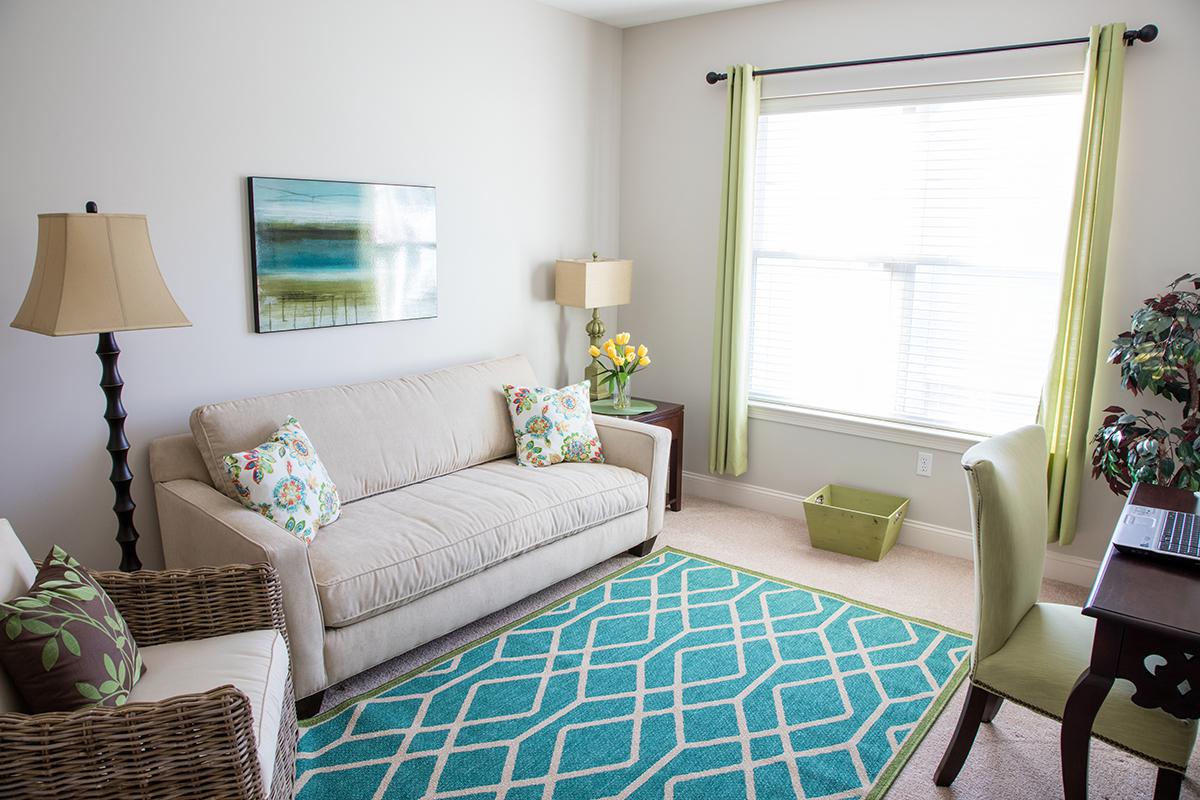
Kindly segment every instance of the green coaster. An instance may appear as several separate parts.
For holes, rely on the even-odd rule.
[[[624,409],[617,409],[613,407],[613,402],[610,398],[591,402],[592,411],[603,415],[620,416],[631,416],[646,413],[657,409],[656,404],[646,401],[635,399],[631,401],[631,407]]]

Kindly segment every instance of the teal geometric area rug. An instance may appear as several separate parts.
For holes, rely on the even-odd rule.
[[[671,549],[655,553],[561,601],[308,722],[301,739],[297,770],[298,800],[434,798],[576,800],[607,797],[688,800],[736,798],[879,798],[885,793],[964,675],[970,638],[947,628]]]

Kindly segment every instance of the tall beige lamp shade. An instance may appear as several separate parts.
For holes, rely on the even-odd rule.
[[[628,304],[631,300],[633,261],[621,259],[602,259],[594,252],[591,259],[577,259],[557,260],[555,266],[555,298],[557,303],[565,306],[592,309],[592,317],[586,328],[591,345],[599,347],[606,331],[599,314],[599,308]],[[585,376],[591,384],[591,399],[597,400],[609,396],[609,387],[599,377],[602,367],[593,360],[585,370]]]
[[[125,411],[121,401],[123,382],[116,363],[120,352],[115,336],[116,331],[191,326],[164,283],[152,250],[145,216],[129,214],[98,214],[95,203],[87,203],[87,212],[38,215],[38,244],[33,274],[24,300],[11,326],[49,336],[99,334],[97,352],[102,364],[101,386],[107,399],[105,415],[110,431],[107,448],[112,460],[111,480],[117,497],[113,508],[118,520],[117,540],[122,550],[120,569],[131,571],[142,568],[135,549],[138,535],[133,523],[134,504],[129,491],[133,476],[128,466],[129,443],[124,433]]]

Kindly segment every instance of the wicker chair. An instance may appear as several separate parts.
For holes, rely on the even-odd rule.
[[[120,708],[90,708],[72,712],[38,714],[0,713],[0,797],[63,800],[67,798],[170,798],[174,800],[215,800],[229,798],[292,798],[297,728],[290,671],[282,704],[271,788],[263,786],[250,699],[230,684],[157,702],[132,702]],[[181,570],[89,573],[103,586],[126,619],[140,647],[274,628],[286,638],[281,590],[273,567],[263,565]]]

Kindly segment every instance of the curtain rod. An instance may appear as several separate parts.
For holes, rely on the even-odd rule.
[[[856,66],[921,60],[1007,51],[1040,48],[1064,45],[1088,43],[1091,39],[1087,36],[1074,38],[976,48],[960,50],[886,57],[765,69],[757,69],[753,71],[754,77]],[[1154,41],[1158,34],[1158,27],[1153,24],[1147,24],[1138,29],[1125,31],[1123,37],[1126,45],[1132,45],[1135,41],[1150,42]],[[708,72],[705,80],[712,85],[728,78],[728,73]]]

